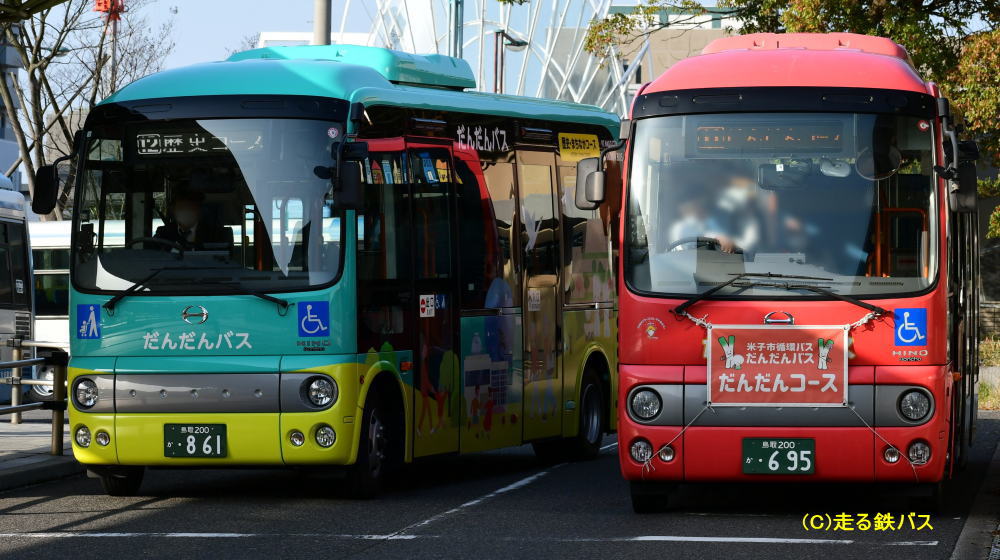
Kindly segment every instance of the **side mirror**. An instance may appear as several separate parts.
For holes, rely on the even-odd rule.
[[[56,205],[58,195],[59,183],[59,176],[55,165],[45,165],[38,168],[35,173],[34,184],[34,192],[32,198],[32,211],[39,215],[46,215],[52,212]]]
[[[957,174],[949,194],[949,203],[953,211],[960,213],[973,213],[977,211],[978,191],[978,181],[976,165],[979,155],[978,147],[974,141],[963,141],[958,143],[958,151]]]
[[[339,184],[336,191],[338,193],[335,200],[338,205],[345,209],[357,210],[362,208],[363,204],[363,181],[362,162],[359,160],[344,160],[340,167]]]
[[[600,158],[592,158],[581,159],[577,164],[575,204],[580,210],[595,210],[604,199],[604,172],[602,168]]]

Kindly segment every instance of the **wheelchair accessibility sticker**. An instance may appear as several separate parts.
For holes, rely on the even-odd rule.
[[[927,312],[926,308],[901,308],[895,310],[894,314],[895,318],[895,346],[927,346]]]
[[[298,315],[298,333],[300,337],[325,337],[330,335],[329,322],[329,302],[325,301],[305,301],[297,303]]]
[[[95,304],[77,304],[76,339],[101,339],[100,311],[100,306]]]

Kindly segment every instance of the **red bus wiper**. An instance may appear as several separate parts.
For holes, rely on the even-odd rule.
[[[773,278],[803,280],[832,281],[832,278],[825,278],[794,275],[788,275],[777,273],[766,272],[758,273],[747,272],[736,274],[729,280],[691,298],[671,310],[672,313],[683,316],[688,308],[700,301],[709,297],[723,289],[735,284],[742,279],[750,277]]]
[[[868,303],[848,295],[840,294],[826,288],[818,286],[803,284],[787,285],[786,283],[785,287],[790,290],[794,290],[798,289],[805,290],[850,303],[881,316],[889,315],[889,311],[879,306]]]

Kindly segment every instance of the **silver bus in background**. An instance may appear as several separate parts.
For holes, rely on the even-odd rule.
[[[11,338],[32,339],[32,285],[31,264],[29,252],[29,236],[26,219],[26,205],[24,197],[16,191],[0,188],[0,361],[6,362],[12,359],[13,348],[7,343]],[[0,383],[0,403],[11,403],[11,385]],[[0,369],[0,378],[12,377],[13,371],[9,369]],[[20,377],[31,377],[29,368],[25,368]]]

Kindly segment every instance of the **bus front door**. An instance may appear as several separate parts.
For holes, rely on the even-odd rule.
[[[411,183],[411,219],[413,235],[414,288],[417,332],[416,365],[414,388],[414,457],[458,451],[461,389],[459,377],[461,369],[456,345],[459,302],[457,295],[455,244],[456,235],[452,201],[454,173],[450,146],[407,142]]]

